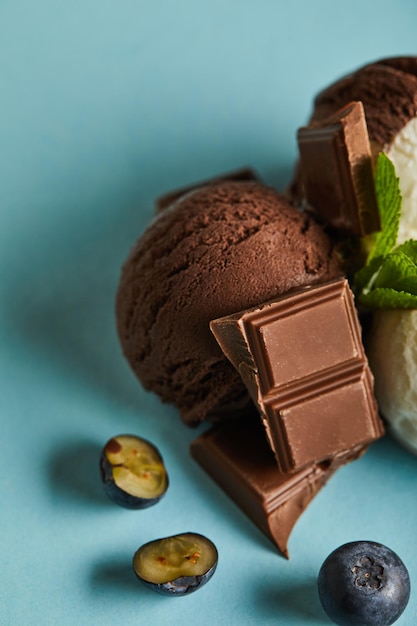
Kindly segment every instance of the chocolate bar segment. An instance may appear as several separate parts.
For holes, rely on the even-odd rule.
[[[256,308],[212,321],[211,329],[224,353],[239,372],[260,412],[269,442],[282,472],[294,472],[313,464],[325,461],[359,446],[365,446],[382,435],[383,427],[378,415],[373,392],[373,379],[362,345],[360,328],[351,291],[345,278],[291,293]]]
[[[259,178],[255,172],[250,168],[244,168],[231,172],[227,173],[221,176],[215,177],[195,184],[171,191],[156,200],[156,212],[160,212],[169,206],[178,199],[184,195],[201,187],[228,181],[259,181]]]
[[[339,466],[360,455],[364,450],[358,449],[351,453],[349,457],[341,457],[328,464],[316,464],[292,474],[281,473],[266,440],[263,428],[256,415],[254,419],[232,420],[212,428],[191,443],[191,454],[214,480],[273,543],[284,556],[288,558],[288,540],[295,523],[319,491]]]
[[[366,235],[380,230],[380,221],[374,186],[372,156],[363,106],[361,102],[352,102],[325,121],[298,130],[298,140],[302,177],[305,195],[308,202],[326,223],[341,231],[360,236]]]

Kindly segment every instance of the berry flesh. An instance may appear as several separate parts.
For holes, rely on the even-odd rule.
[[[152,541],[139,548],[133,557],[133,568],[136,575],[143,583],[159,593],[174,596],[181,596],[193,592],[209,581],[215,571],[218,559],[217,547],[207,538],[197,533],[185,533]]]
[[[366,541],[346,543],[330,554],[321,567],[318,578],[318,588],[320,600],[325,611],[334,622],[342,626],[390,626],[400,617],[407,605],[410,593],[410,581],[408,572],[403,562],[394,552],[382,544]]]
[[[100,464],[101,473],[104,489],[109,498],[121,506],[130,509],[142,509],[157,503],[165,493],[168,487],[168,478],[162,458],[156,447],[147,440],[131,435],[120,435],[109,440],[103,449]]]

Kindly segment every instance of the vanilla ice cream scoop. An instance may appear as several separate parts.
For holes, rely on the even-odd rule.
[[[367,348],[368,357],[375,380],[375,392],[380,411],[388,423],[391,432],[400,443],[413,453],[417,455],[417,310],[379,310],[374,315],[373,324]]]
[[[396,136],[393,142],[387,152],[387,155],[393,163],[397,174],[399,178],[399,182],[402,195],[402,208],[397,242],[402,243],[408,239],[412,238],[417,240],[417,117],[413,117],[406,125]]]

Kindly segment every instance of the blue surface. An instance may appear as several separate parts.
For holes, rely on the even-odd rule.
[[[276,624],[312,626],[329,624],[318,603],[314,582],[321,563],[330,551],[346,541],[365,538],[381,541],[400,553],[416,583],[417,460],[388,438],[377,443],[362,459],[338,472],[298,522],[290,541],[291,560],[287,563],[188,456],[188,445],[197,433],[181,425],[177,413],[140,389],[121,355],[115,331],[114,299],[121,263],[152,215],[154,198],[167,190],[248,164],[253,165],[268,182],[282,188],[289,179],[296,153],[295,131],[308,117],[313,94],[328,82],[361,64],[386,55],[417,54],[415,0],[337,3],[333,1],[304,1],[190,0],[71,0],[0,0],[0,115],[1,465],[1,515],[0,621],[1,625],[83,625]],[[221,561],[212,582],[191,597],[179,599],[160,597],[138,584],[131,573],[130,560],[137,547],[150,539],[190,530],[208,535],[218,546]],[[142,512],[129,512],[112,505],[102,493],[97,467],[100,448],[111,435],[130,431],[151,439],[164,454],[172,484],[161,504]],[[417,592],[413,591],[408,609],[398,624],[417,624]]]

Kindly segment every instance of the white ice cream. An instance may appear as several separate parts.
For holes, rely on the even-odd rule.
[[[389,423],[392,434],[409,450],[417,455],[417,310],[380,310],[375,313],[372,331],[369,339],[368,356],[372,371],[375,378],[375,393],[381,413]]]
[[[402,207],[398,238],[398,243],[402,243],[408,239],[417,239],[417,118],[412,118],[397,135],[393,143],[387,152],[387,156],[391,159],[395,167],[396,173],[400,180],[400,188],[403,196]]]
[[[375,392],[381,413],[388,422],[391,432],[405,447],[417,455],[417,310],[380,310],[375,313],[368,349],[369,360],[375,379]],[[397,135],[387,154],[393,163],[398,177],[403,200],[397,243],[402,243],[409,239],[417,239],[417,118],[413,118]]]

